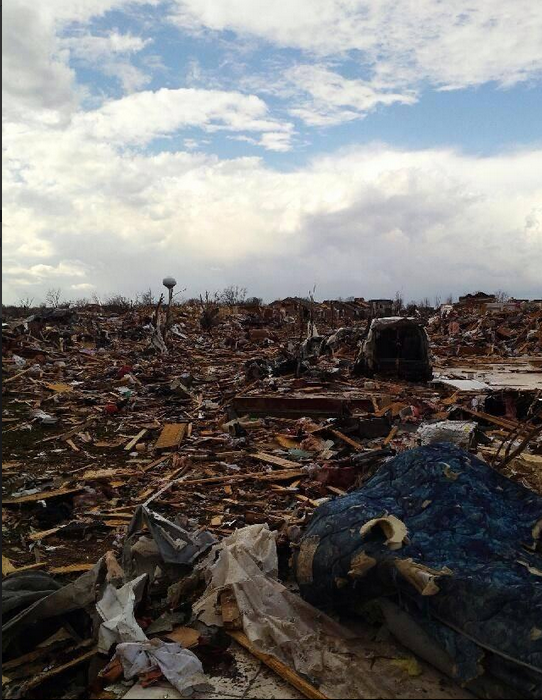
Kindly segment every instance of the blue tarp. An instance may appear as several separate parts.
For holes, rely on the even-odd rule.
[[[435,444],[403,453],[388,462],[358,491],[326,503],[318,508],[305,533],[296,560],[296,569],[302,596],[320,607],[361,601],[381,595],[393,595],[401,607],[414,615],[455,661],[455,677],[465,683],[479,674],[478,662],[486,656],[497,655],[517,666],[529,676],[530,697],[542,697],[542,563],[541,548],[542,500],[540,496],[503,476],[476,457],[450,444]],[[360,530],[369,520],[391,515],[403,522],[409,532],[399,549],[391,549],[385,543],[386,537],[378,527],[362,537]],[[357,576],[353,561],[372,562]],[[429,585],[423,596],[423,580],[438,586]],[[421,586],[413,585],[413,576]]]

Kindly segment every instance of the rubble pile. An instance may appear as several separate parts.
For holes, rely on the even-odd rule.
[[[444,315],[435,315],[429,319],[429,329],[434,351],[440,357],[456,357],[489,356],[495,358],[508,358],[522,356],[539,356],[542,352],[542,310],[538,309],[510,310],[504,313],[491,313],[481,314],[475,311],[458,309]]]
[[[471,468],[468,455],[485,461],[481,479],[494,472],[525,498],[542,493],[542,310],[527,308],[517,313],[456,309],[427,319],[371,319],[365,312],[369,305],[312,302],[225,307],[208,300],[164,308],[143,307],[109,312],[99,307],[51,310],[3,322],[3,578],[4,696],[45,697],[61,684],[60,697],[143,697],[157,685],[173,696],[228,697],[238,669],[249,663],[271,669],[294,697],[420,697],[471,697],[471,691],[490,697],[519,688],[513,679],[494,678],[462,689],[466,675],[449,673],[391,630],[385,606],[379,612],[364,603],[375,598],[372,582],[356,573],[357,625],[336,610],[319,611],[303,580],[317,574],[305,560],[300,594],[292,563],[300,550],[311,553],[310,529],[315,517],[362,495],[396,459],[419,448],[439,451],[444,442],[464,450],[463,469]],[[538,697],[542,658],[540,555],[541,523],[532,523],[533,547],[517,556],[533,611],[528,674],[521,690],[525,697]],[[414,493],[405,481],[401,511],[360,514],[361,520],[408,515],[404,510],[435,499]],[[484,668],[468,655],[483,646],[482,632],[476,646],[460,645],[465,669]],[[459,489],[449,491],[450,509],[463,508]],[[378,593],[397,606],[394,586]],[[374,328],[402,330],[381,340]],[[418,564],[427,556],[422,548],[414,554]],[[262,670],[248,683],[254,692]],[[507,554],[501,566],[517,566]],[[448,482],[454,484],[454,468],[449,467]],[[355,657],[357,673],[349,673]]]

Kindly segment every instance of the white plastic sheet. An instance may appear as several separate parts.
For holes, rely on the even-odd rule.
[[[147,637],[135,619],[134,611],[143,594],[147,580],[147,574],[142,575],[118,589],[110,584],[106,588],[102,598],[96,605],[97,610],[103,620],[99,630],[98,647],[100,652],[108,653],[112,645],[119,642],[142,642],[147,641]]]
[[[122,665],[125,678],[129,680],[143,674],[159,668],[166,679],[183,695],[190,695],[195,690],[205,689],[208,685],[201,663],[194,653],[184,648],[179,643],[167,643],[157,639],[151,641],[122,643],[117,646],[116,654]]]
[[[267,525],[252,525],[237,531],[213,549],[212,553],[202,565],[208,572],[208,588],[194,607],[194,611],[203,622],[209,625],[223,625],[218,605],[219,595],[224,589],[233,592],[239,609],[245,634],[257,648],[278,658],[300,673],[321,678],[338,673],[345,674],[350,660],[345,642],[352,635],[326,615],[301,599],[276,580],[277,568],[276,535],[268,529]]]

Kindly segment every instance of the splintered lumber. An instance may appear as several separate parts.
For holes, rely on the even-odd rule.
[[[330,486],[326,486],[327,490],[332,493],[339,496],[347,495],[347,491],[344,490],[336,487]]]
[[[3,380],[3,382],[2,382],[4,385],[20,377],[28,372],[31,368],[31,366],[19,372],[14,375]]]
[[[261,452],[256,453],[251,455],[254,459],[270,464],[277,466],[283,467],[285,469],[299,469],[299,463],[289,460],[282,458],[279,456]]]
[[[141,438],[145,436],[147,432],[147,429],[142,429],[139,433],[126,444],[124,448],[125,451],[131,451],[136,444],[141,440]]]
[[[245,395],[232,398],[232,407],[240,414],[258,415],[283,417],[324,416],[343,416],[354,410],[373,412],[374,408],[372,400],[368,398],[354,398],[332,397],[319,395],[315,396],[290,397],[270,395],[258,396],[250,396]]]
[[[301,469],[296,470],[290,470],[271,472],[255,472],[239,475],[239,474],[188,480],[183,481],[183,485],[198,485],[216,483],[223,483],[227,482],[249,480],[251,479],[265,481],[275,481],[288,480],[305,475]]]
[[[186,433],[187,427],[187,423],[172,423],[165,425],[154,447],[157,450],[162,449],[175,448],[179,446]]]
[[[457,406],[460,410],[485,421],[493,423],[499,426],[511,430],[516,429],[521,425],[516,421],[514,421],[500,417],[494,416],[485,412],[477,411],[461,405],[462,406]]]
[[[239,644],[255,657],[261,661],[285,681],[302,693],[305,697],[310,698],[327,700],[327,696],[322,693],[285,664],[272,655],[265,654],[256,648],[242,631],[228,630],[228,634]]]
[[[363,451],[366,449],[360,443],[351,438],[340,431],[333,428],[330,432],[336,437],[340,439],[345,442],[358,451]]]
[[[240,612],[236,601],[235,594],[230,590],[223,590],[220,594],[220,599],[221,613],[224,626],[226,630],[242,630],[242,621]]]
[[[65,528],[61,527],[57,527],[46,530],[32,533],[27,535],[27,539],[33,542],[41,541],[43,539],[60,531]]]
[[[505,467],[516,458],[520,456],[521,454],[526,448],[531,440],[533,440],[536,436],[542,432],[542,426],[536,426],[530,431],[517,448],[504,457],[499,467],[501,470]]]
[[[95,647],[70,661],[57,667],[43,673],[38,674],[35,676],[23,686],[25,695],[30,690],[40,685],[44,682],[60,674],[69,669],[79,665],[91,659],[98,653],[98,649]]]
[[[398,430],[398,426],[393,426],[386,438],[384,440],[382,445],[387,446],[395,436],[397,434]]]
[[[165,454],[167,455],[163,455],[157,459],[148,464],[143,467],[142,472],[146,473],[146,472],[159,465],[163,463],[166,463],[170,459],[172,455],[170,454]]]
[[[81,486],[77,488],[69,488],[59,489],[18,497],[17,498],[5,499],[2,501],[4,505],[11,505],[36,502],[41,500],[45,500],[51,498],[74,494],[83,490]]]
[[[78,433],[83,431],[93,423],[94,423],[96,419],[95,417],[91,417],[85,421],[76,425],[76,426],[68,431],[63,433],[50,436],[43,439],[40,441],[43,443],[56,440],[67,440],[73,437]]]
[[[81,563],[79,564],[74,564],[56,567],[50,567],[48,570],[53,574],[57,575],[61,575],[73,573],[79,573],[88,571],[94,567],[94,563]]]

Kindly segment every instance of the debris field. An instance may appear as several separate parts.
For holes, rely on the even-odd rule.
[[[458,304],[378,316],[369,303],[288,299],[264,305],[217,306],[208,300],[165,307],[50,309],[29,317],[4,319],[3,328],[3,694],[7,697],[387,697],[542,697],[542,308],[540,302],[501,303],[470,295]],[[500,612],[516,601],[513,639],[501,631],[512,623],[488,606],[498,600]],[[434,552],[430,545],[445,531],[463,533]],[[498,521],[503,533],[493,547]]]

